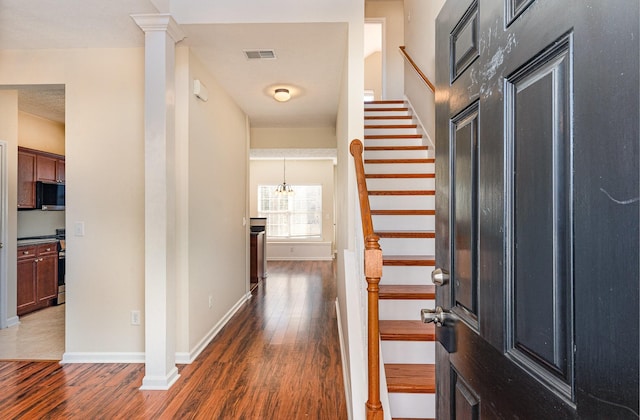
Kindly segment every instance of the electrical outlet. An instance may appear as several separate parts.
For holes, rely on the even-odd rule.
[[[138,310],[132,310],[131,313],[131,325],[138,326],[140,325],[141,321],[141,312]]]
[[[213,304],[213,298],[210,294],[209,296],[208,299],[208,304],[209,308],[212,308]]]

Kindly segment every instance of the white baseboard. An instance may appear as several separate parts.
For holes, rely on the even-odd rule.
[[[189,353],[182,352],[180,353],[176,353],[176,363],[181,364],[191,364],[199,355],[220,331],[225,326],[235,313],[239,310],[241,306],[251,298],[251,293],[246,293],[221,319],[200,341]]]
[[[339,302],[338,298],[336,298],[335,302],[337,323],[339,338],[341,357],[344,387],[347,407],[348,420],[353,420],[353,411],[352,406],[350,378],[346,368],[346,360],[347,351],[342,328],[341,321],[341,316]]]
[[[162,377],[157,376],[153,377],[148,376],[144,376],[142,386],[138,389],[143,390],[154,390],[163,391],[167,390],[177,381],[180,376],[178,373],[178,370],[175,366],[166,376]]]
[[[419,127],[419,131],[426,137],[429,147],[431,151],[435,151],[435,143],[426,129],[419,117],[409,98],[405,94],[404,99],[407,103],[409,105],[411,116],[416,120]]]
[[[293,261],[298,260],[302,261],[317,260],[332,260],[333,256],[332,251],[333,244],[329,241],[272,241],[266,243],[266,256],[267,260],[282,260]]]
[[[7,327],[11,327],[20,324],[19,318],[18,316],[14,316],[7,319]]]
[[[62,364],[79,363],[145,363],[145,352],[65,352],[60,363]]]
[[[62,364],[79,363],[145,363],[145,352],[65,352],[60,363]],[[194,348],[191,352],[177,352],[175,356],[176,358],[176,364],[189,364],[193,362],[244,303],[250,299],[251,293],[246,293],[241,298],[206,335]],[[167,382],[166,378],[154,379],[144,380],[149,383],[148,388],[146,383],[143,382],[144,389],[164,389],[162,388],[151,388],[155,386],[165,386]]]

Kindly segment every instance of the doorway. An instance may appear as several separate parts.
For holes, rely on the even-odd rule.
[[[385,75],[385,67],[383,63],[385,62],[384,37],[385,18],[372,18],[365,20],[364,31],[364,49],[365,101],[383,100],[386,96]]]
[[[53,168],[52,180],[46,179],[47,183],[64,184],[65,118],[65,85],[14,85],[1,88],[16,92],[13,106],[17,106],[17,120],[12,122],[17,128],[17,137],[9,139],[14,152],[18,149],[18,166],[15,192],[19,211],[9,207],[8,202],[16,204],[8,198],[7,158],[9,149],[6,143],[2,151],[2,160],[0,194],[2,214],[0,243],[10,246],[0,247],[0,297],[2,306],[0,318],[0,359],[61,359],[64,351],[65,333],[65,315],[64,294],[60,295],[60,266],[64,264],[59,249],[64,243],[65,210],[49,211],[35,209],[35,190],[24,190],[24,185],[35,185],[36,180],[44,181],[49,168]],[[7,263],[6,248],[17,246],[18,261],[16,270],[8,270],[8,263],[16,264],[15,256]],[[32,156],[29,182],[20,182],[25,179],[21,169],[24,156]],[[22,206],[23,197],[34,194],[33,200]],[[44,254],[37,258],[32,251],[36,249]],[[43,171],[37,170],[38,162],[43,164]],[[22,255],[18,251],[26,249],[29,254]]]

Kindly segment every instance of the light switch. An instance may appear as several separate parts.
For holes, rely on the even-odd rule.
[[[84,236],[85,234],[85,226],[84,222],[75,222],[74,229],[74,235],[80,237]]]

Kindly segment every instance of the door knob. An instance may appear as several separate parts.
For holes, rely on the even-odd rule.
[[[434,285],[439,286],[441,286],[446,285],[449,279],[449,272],[445,270],[440,268],[437,268],[432,271],[431,276],[432,281]]]
[[[458,320],[458,316],[454,314],[447,310],[445,310],[439,306],[434,309],[421,309],[421,319],[423,323],[429,323],[433,322],[437,327],[441,327],[444,325],[449,325],[453,323]]]

